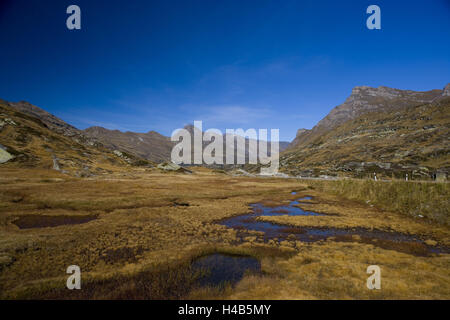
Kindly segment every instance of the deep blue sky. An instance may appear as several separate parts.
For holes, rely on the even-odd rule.
[[[292,140],[298,128],[311,128],[335,106],[343,102],[356,85],[387,86],[403,89],[421,90],[440,89],[450,81],[450,0],[358,1],[322,1],[206,0],[202,1],[74,0],[0,0],[0,98],[11,101],[28,100],[80,128],[98,125],[113,129],[143,132],[155,130],[169,136],[174,129],[197,120],[204,120],[204,128],[279,128],[281,140]],[[66,7],[71,4],[80,5],[82,13],[82,31],[69,31],[66,27]],[[366,9],[372,3],[381,7],[382,30],[366,29]]]

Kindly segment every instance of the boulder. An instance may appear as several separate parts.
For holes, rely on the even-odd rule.
[[[9,153],[5,150],[1,148],[0,149],[0,164],[6,163],[8,161],[14,158],[14,156]]]
[[[162,170],[165,171],[179,172],[186,173],[191,173],[193,172],[189,170],[174,163],[170,162],[164,162],[157,165],[157,168]]]

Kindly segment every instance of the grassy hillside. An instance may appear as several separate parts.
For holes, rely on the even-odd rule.
[[[1,167],[12,168],[33,168],[52,169],[66,173],[82,176],[105,173],[124,168],[132,164],[149,163],[133,156],[125,154],[118,155],[98,144],[92,146],[80,140],[82,136],[73,137],[67,136],[50,129],[46,124],[37,118],[18,111],[4,103],[0,103],[0,144],[5,151],[14,157],[5,163],[0,164]]]
[[[283,153],[280,160],[282,171],[294,175],[312,176],[327,175],[347,175],[357,177],[367,177],[377,173],[378,177],[390,178],[394,177],[404,178],[407,173],[411,179],[429,179],[434,172],[440,170],[448,173],[450,169],[450,97],[434,103],[400,109],[394,112],[376,112],[368,113],[346,122],[329,132],[318,137],[308,144]]]

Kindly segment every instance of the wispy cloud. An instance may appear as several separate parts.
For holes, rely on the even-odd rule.
[[[198,107],[197,111],[202,110],[196,114],[192,115],[196,117],[196,119],[211,123],[222,125],[229,125],[238,124],[243,125],[251,123],[259,119],[264,119],[268,118],[272,115],[272,111],[268,108],[256,108],[248,107],[237,105],[221,105],[209,107],[199,108]]]
[[[154,86],[144,85],[131,92],[125,92],[110,98],[105,108],[91,107],[84,107],[82,112],[74,111],[66,118],[79,127],[98,126],[125,131],[145,132],[155,130],[169,136],[172,131],[196,120],[202,120],[206,128],[218,128],[222,130],[226,128],[283,128],[282,134],[291,138],[299,127],[309,127],[312,122],[310,110],[314,109],[309,100],[310,111],[304,104],[301,85],[305,76],[328,63],[328,58],[324,56],[309,58],[291,56],[266,61],[256,64],[251,63],[245,59],[216,67],[205,72],[201,72],[188,83],[181,85],[166,83],[158,83]],[[298,86],[298,93],[292,95],[289,90],[294,90]]]

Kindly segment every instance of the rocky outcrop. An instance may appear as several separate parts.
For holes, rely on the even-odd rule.
[[[6,163],[7,162],[15,158],[15,157],[2,148],[0,146],[0,164]]]
[[[192,174],[193,172],[181,166],[171,162],[165,162],[157,165],[157,168],[163,171],[184,173],[188,173]]]
[[[311,130],[305,129],[298,129],[296,135],[295,139],[287,146],[286,147],[285,149],[289,149],[290,148],[301,144],[304,139],[308,136],[307,133]],[[284,151],[282,150],[281,150],[279,151]]]
[[[450,83],[448,84],[447,84],[443,91],[442,96],[446,97],[450,96]]]

